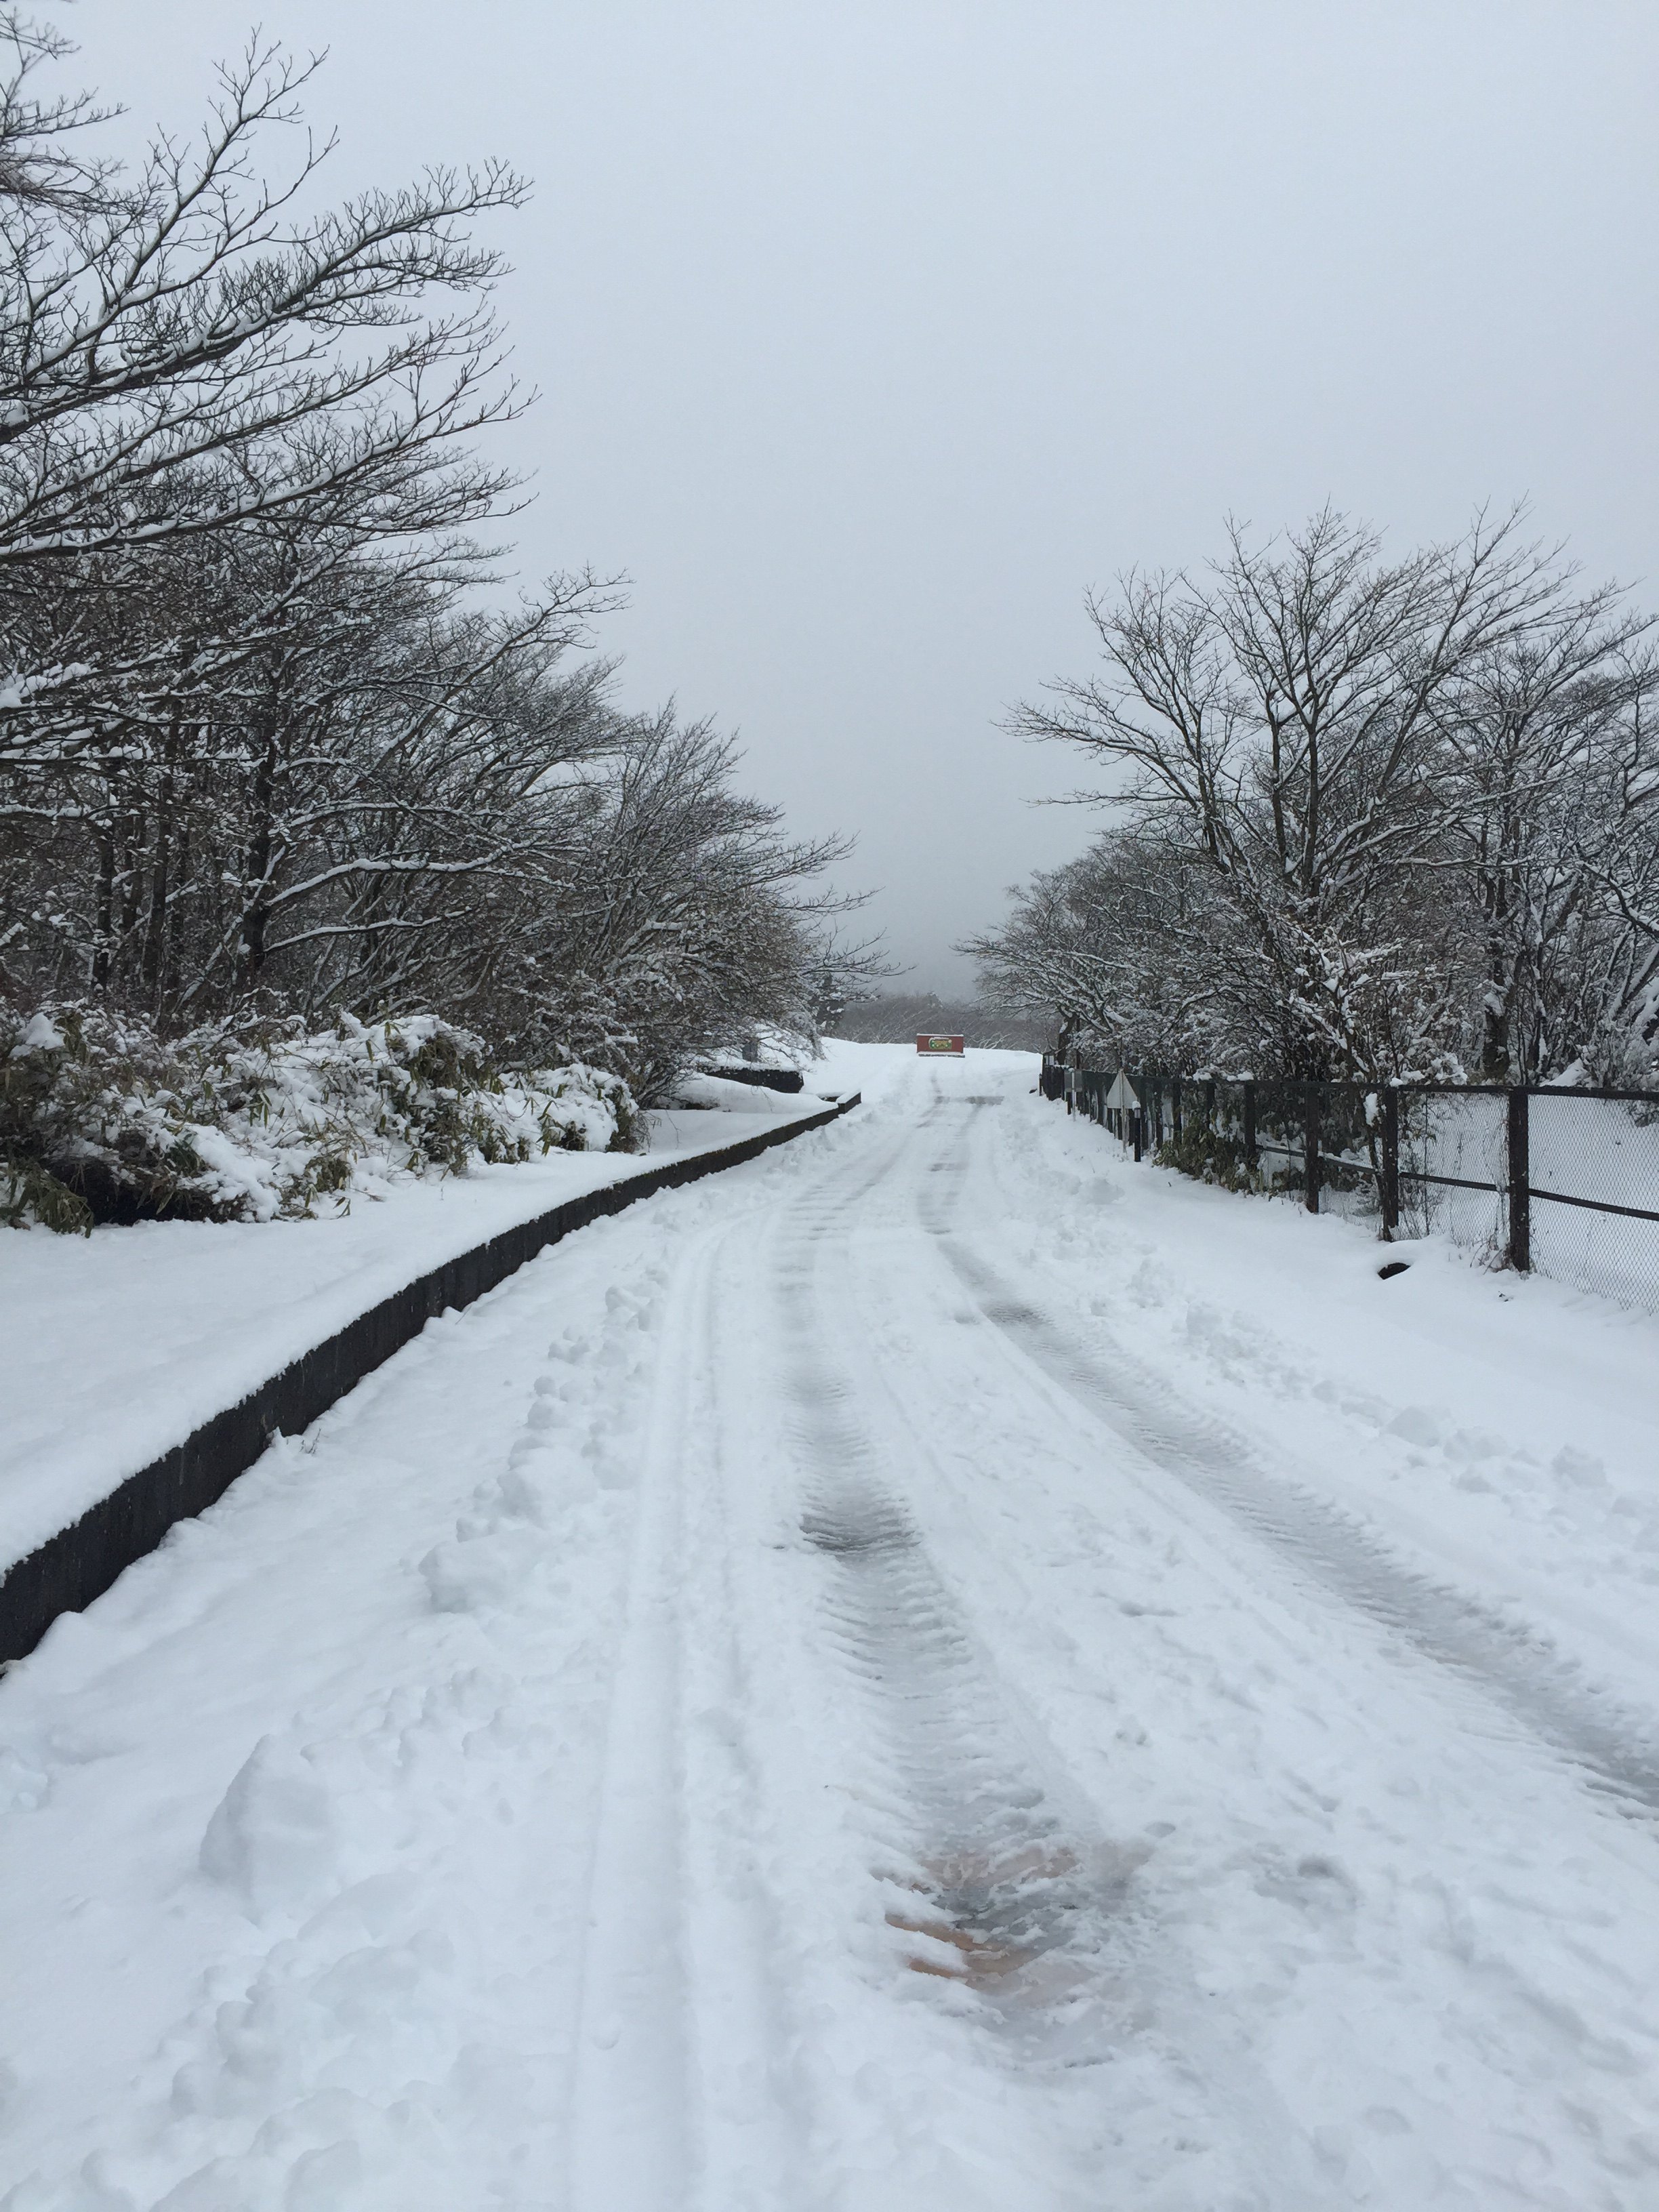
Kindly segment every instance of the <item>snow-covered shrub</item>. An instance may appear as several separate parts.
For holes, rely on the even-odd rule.
[[[364,1023],[343,1014],[331,1029],[309,1031],[298,1019],[216,1023],[167,1043],[147,1025],[94,1006],[50,1006],[22,1018],[0,1012],[0,1222],[70,1231],[143,1218],[260,1219],[307,1215],[318,1197],[371,1188],[394,1177],[464,1171],[474,1162],[520,1162],[553,1150],[633,1149],[640,1126],[633,1101],[618,1078],[580,1064],[531,1072],[501,1072],[474,1035],[429,1014]]]
[[[1160,1144],[1154,1157],[1158,1165],[1178,1170],[1194,1178],[1237,1193],[1251,1192],[1263,1188],[1261,1172],[1253,1164],[1242,1139],[1195,1119],[1186,1124],[1180,1137],[1172,1136]]]
[[[1604,1024],[1592,1035],[1579,1060],[1553,1079],[1559,1083],[1630,1090],[1659,1090],[1659,984],[1657,981],[1638,1011],[1638,1019]]]

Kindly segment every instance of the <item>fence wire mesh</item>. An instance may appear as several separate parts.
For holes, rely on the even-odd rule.
[[[1509,1241],[1507,1098],[1504,1092],[1407,1092],[1401,1099],[1400,1235],[1410,1237],[1438,1234],[1495,1267],[1503,1264]]]
[[[1559,1280],[1649,1306],[1659,1306],[1659,1221],[1599,1209],[1613,1206],[1659,1213],[1659,1099],[1620,1099],[1559,1092],[1534,1094],[1528,1102],[1532,1259],[1534,1268]]]
[[[1045,1064],[1044,1095],[1067,1096],[1074,1106],[1142,1152],[1226,1187],[1293,1199],[1315,1206],[1405,1237],[1438,1234],[1486,1265],[1519,1264],[1565,1284],[1659,1311],[1659,1094],[1401,1085],[1386,1093],[1351,1085],[1137,1074]]]

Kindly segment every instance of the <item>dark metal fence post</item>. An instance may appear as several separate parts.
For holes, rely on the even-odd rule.
[[[1143,1112],[1138,1108],[1131,1110],[1130,1115],[1133,1137],[1133,1158],[1138,1163],[1142,1159],[1143,1146]]]
[[[1530,1211],[1528,1097],[1525,1087],[1513,1087],[1508,1092],[1507,1138],[1509,1237],[1509,1263],[1518,1272],[1530,1272]]]
[[[1177,1145],[1181,1142],[1183,1132],[1182,1095],[1182,1083],[1181,1079],[1177,1078],[1172,1081],[1172,1129],[1174,1139]]]
[[[1243,1140],[1247,1160],[1253,1174],[1259,1167],[1256,1126],[1256,1097],[1255,1081],[1246,1079],[1242,1085]]]
[[[1392,1241],[1399,1225],[1399,1154],[1400,1118],[1398,1090],[1391,1083],[1383,1091],[1382,1103],[1381,1162],[1380,1192],[1382,1241]]]
[[[1313,1214],[1319,1212],[1320,1170],[1319,1150],[1322,1124],[1321,1094],[1317,1085],[1307,1085],[1304,1114],[1304,1190],[1306,1209]]]

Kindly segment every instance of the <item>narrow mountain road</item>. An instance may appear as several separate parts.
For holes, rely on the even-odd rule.
[[[423,1338],[0,1685],[0,1887],[15,1972],[0,2007],[0,2205],[8,2212],[1012,2212],[1645,2208],[1659,2200],[1659,1725],[1639,1650],[1616,1684],[1591,1674],[1539,1602],[1530,1614],[1351,1510],[1295,1433],[1231,1421],[1049,1263],[1061,1228],[1031,1197],[1055,1128],[1020,1057],[906,1067],[848,1122],[584,1234]],[[1109,1270],[1115,1186],[1105,1175],[1070,1200]]]

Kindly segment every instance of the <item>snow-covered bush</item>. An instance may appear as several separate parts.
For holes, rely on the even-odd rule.
[[[1159,1145],[1154,1156],[1157,1165],[1176,1170],[1194,1179],[1239,1194],[1264,1188],[1262,1171],[1253,1164],[1242,1139],[1197,1119],[1188,1120],[1180,1135],[1169,1138]]]
[[[100,1008],[58,1006],[18,1016],[0,1012],[0,1222],[69,1231],[143,1218],[258,1219],[307,1215],[319,1197],[372,1188],[395,1177],[465,1171],[474,1162],[520,1162],[552,1150],[629,1150],[637,1142],[638,1118],[627,1088],[617,1077],[580,1064],[526,1073],[499,1070],[477,1036],[431,1014],[364,1023],[343,1014],[330,1030],[308,1030],[296,1019],[217,1023],[167,1043],[150,1027]]]

